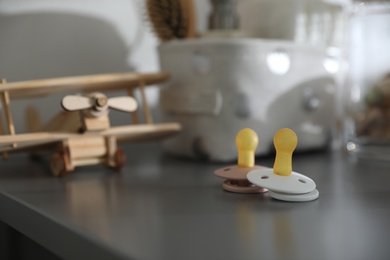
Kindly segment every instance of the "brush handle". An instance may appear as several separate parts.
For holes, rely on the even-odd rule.
[[[194,4],[193,0],[180,0],[183,8],[183,10],[185,10],[187,16],[187,20],[188,24],[187,29],[186,38],[193,38],[197,37],[196,23],[196,13]]]

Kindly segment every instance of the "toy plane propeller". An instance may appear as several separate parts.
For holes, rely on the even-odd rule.
[[[56,176],[63,176],[73,171],[76,167],[97,164],[104,164],[112,168],[119,169],[123,167],[125,162],[125,156],[122,150],[117,146],[117,142],[128,141],[140,141],[165,138],[180,131],[181,127],[178,123],[154,123],[149,109],[144,91],[145,86],[165,81],[169,77],[164,73],[148,74],[124,73],[64,78],[32,81],[9,83],[2,81],[0,85],[0,95],[5,111],[8,134],[6,134],[0,110],[0,151],[6,159],[10,152],[26,151],[39,154],[46,150],[52,153],[51,162],[52,173]],[[16,134],[10,108],[10,97],[19,98],[47,95],[69,89],[90,92],[85,95],[68,95],[63,98],[61,104],[64,110],[56,115],[45,125],[37,129],[38,115],[34,108],[27,111],[30,133]],[[110,109],[131,113],[133,124],[111,127],[108,115]],[[137,112],[138,103],[133,94],[134,88],[139,88],[142,96],[142,104],[146,123],[140,124]],[[101,91],[119,90],[124,88],[130,96],[108,98]]]
[[[70,95],[64,97],[62,101],[62,107],[67,111],[76,111],[80,110],[91,109],[95,111],[108,111],[107,108],[112,108],[120,111],[129,112],[134,112],[137,108],[137,103],[135,99],[131,97],[117,97],[108,99],[106,96],[100,93],[93,93],[90,97]]]

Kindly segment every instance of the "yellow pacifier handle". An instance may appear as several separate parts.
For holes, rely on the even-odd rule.
[[[255,151],[258,145],[258,137],[256,133],[256,132],[249,128],[245,128],[238,132],[237,136],[236,137],[236,144],[238,151],[238,166],[241,167],[246,168],[253,167],[255,159],[254,160],[255,155]]]
[[[274,144],[276,151],[276,156],[274,164],[273,173],[283,176],[290,176],[292,171],[292,155],[297,145],[298,141],[297,136],[293,130],[287,128],[283,128],[276,133],[274,137]]]

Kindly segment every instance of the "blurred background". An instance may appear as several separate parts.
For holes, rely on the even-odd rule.
[[[78,75],[131,71],[146,72],[160,71],[160,66],[158,60],[157,46],[159,42],[155,36],[151,27],[147,22],[144,0],[118,0],[114,1],[102,0],[0,0],[0,76],[9,82],[27,80]],[[241,0],[238,7],[240,14],[242,27],[256,30],[266,37],[279,36],[285,32],[286,37],[294,31],[286,27],[294,24],[285,21],[294,19],[294,13],[290,11],[292,4],[299,8],[298,1],[280,1],[282,8],[273,13],[264,8],[264,4],[271,6],[273,1],[265,0]],[[195,0],[197,29],[200,33],[206,31],[211,10],[211,0]],[[36,101],[27,100],[13,102],[12,107],[17,129],[24,129],[22,108],[31,103],[35,105]],[[41,106],[58,109],[61,95],[45,99]],[[149,90],[149,94],[152,104],[157,101],[157,90]],[[48,119],[52,114],[46,109],[42,119]],[[267,30],[269,23],[274,23],[275,30]],[[271,20],[280,21],[276,23]]]
[[[119,0],[114,2],[106,0],[68,1],[63,0],[47,1],[1,0],[0,5],[0,76],[9,82],[69,76],[131,71],[144,72],[153,72],[159,70],[156,46],[158,42],[146,20],[143,0]],[[35,100],[13,100],[11,106],[15,121],[17,132],[24,132],[24,108],[30,105],[37,106],[42,113],[42,120],[46,121],[61,109],[60,102],[65,93]],[[158,96],[156,89],[148,90],[149,99],[154,105]],[[125,120],[125,116],[118,113],[113,113],[113,122],[119,122]],[[119,95],[124,93],[114,93],[111,95]]]
[[[0,77],[10,82],[48,78],[119,72],[154,72],[165,70],[171,74],[172,80],[162,87],[162,92],[156,87],[149,88],[147,94],[155,115],[159,120],[180,122],[184,127],[184,134],[164,146],[171,152],[192,157],[205,157],[218,160],[231,160],[236,149],[234,145],[224,148],[226,141],[232,139],[237,131],[244,127],[251,127],[263,135],[265,142],[258,154],[268,153],[273,134],[279,127],[290,127],[301,136],[299,150],[317,149],[330,146],[332,131],[343,124],[342,105],[342,86],[345,82],[346,58],[344,50],[351,50],[355,64],[363,64],[374,56],[370,54],[376,49],[375,66],[370,68],[370,86],[388,70],[381,48],[375,48],[387,29],[383,22],[369,22],[370,27],[361,19],[348,28],[348,21],[351,16],[366,17],[368,11],[358,13],[355,9],[364,5],[364,1],[340,0],[199,0],[191,1],[194,7],[194,34],[189,38],[164,39],[159,33],[159,24],[152,21],[146,6],[146,0],[83,0],[0,0]],[[30,105],[37,106],[42,113],[42,120],[46,121],[60,109],[61,94],[43,98],[11,101],[17,132],[24,132],[24,109]],[[355,114],[357,89],[367,81],[362,76],[367,67],[357,65],[351,70],[354,74],[351,85],[355,89],[344,98],[356,97],[349,109]],[[128,115],[114,112],[110,116],[114,125],[128,123]],[[350,44],[347,40],[351,31],[363,45]],[[349,131],[356,137],[356,117],[352,116]],[[387,10],[383,5],[376,7],[375,3],[384,1],[368,1],[366,6],[372,5],[386,14]],[[205,136],[209,128],[212,133],[209,140]],[[366,56],[360,55],[362,49],[367,47]],[[368,45],[363,41],[368,38],[374,39]],[[111,97],[125,94],[112,93]],[[369,31],[371,36],[363,36]],[[215,147],[222,147],[218,152]],[[376,39],[372,34],[379,35]]]
[[[130,0],[107,1],[103,0],[77,1],[57,0],[53,1],[39,0],[35,1],[7,0],[1,0],[0,5],[0,76],[10,82],[47,78],[129,71],[151,72],[159,70],[156,46],[158,42],[149,27],[145,25],[145,12],[142,8],[142,1]],[[47,120],[56,112],[62,109],[59,104],[64,93],[37,100],[25,100],[12,102],[12,108],[18,133],[24,131],[23,109],[29,105],[38,105],[38,110],[43,111],[42,119]],[[113,113],[114,121],[121,120],[121,115]],[[150,91],[151,99],[155,101],[155,91]]]

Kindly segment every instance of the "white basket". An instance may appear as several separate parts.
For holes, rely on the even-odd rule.
[[[168,152],[195,158],[199,157],[217,161],[235,160],[237,153],[234,137],[240,129],[248,127],[256,131],[259,137],[259,145],[256,151],[256,155],[268,154],[273,148],[273,135],[280,128],[289,127],[297,133],[299,140],[297,150],[304,150],[324,147],[328,144],[333,115],[335,86],[334,79],[324,67],[325,50],[296,44],[291,42],[253,39],[198,39],[185,41],[176,41],[162,44],[159,49],[161,68],[171,74],[171,80],[161,88],[160,103],[163,110],[164,120],[180,122],[183,126],[183,133],[165,142],[164,147]]]

